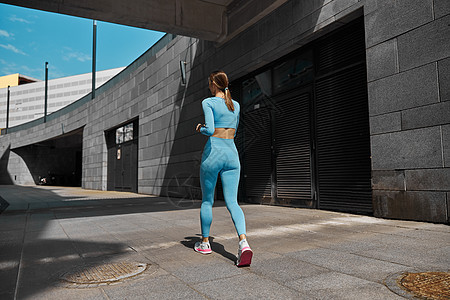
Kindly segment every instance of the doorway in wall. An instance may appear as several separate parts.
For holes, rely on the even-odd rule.
[[[107,179],[107,189],[115,191],[137,192],[138,149],[138,121],[137,119],[105,132],[107,144],[108,152]]]

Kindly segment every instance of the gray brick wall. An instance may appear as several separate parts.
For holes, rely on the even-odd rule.
[[[366,1],[367,9],[365,19],[366,28],[368,81],[370,116],[374,208],[376,216],[439,222],[449,222],[448,192],[450,179],[448,130],[450,122],[449,87],[450,25],[450,7],[447,1],[415,1],[406,1]]]

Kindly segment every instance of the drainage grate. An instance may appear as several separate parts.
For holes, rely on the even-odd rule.
[[[417,297],[424,299],[442,300],[446,299],[446,300],[450,299],[450,273],[446,272],[422,272],[418,273],[405,273],[397,279],[397,284],[402,288],[413,293]]]
[[[137,275],[143,272],[147,269],[147,264],[143,263],[129,262],[120,262],[116,263],[86,266],[78,268],[70,272],[65,273],[61,278],[63,280],[70,283],[83,285],[92,284],[110,283],[114,282]]]

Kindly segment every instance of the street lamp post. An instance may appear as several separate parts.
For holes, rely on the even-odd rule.
[[[44,97],[45,101],[44,106],[44,123],[46,122],[47,114],[48,95],[48,62],[45,62],[45,93]]]
[[[6,125],[6,129],[5,133],[7,133],[9,126],[9,118],[10,102],[10,87],[8,84],[7,93],[7,108]]]
[[[92,90],[91,95],[93,100],[95,97],[95,90],[96,64],[96,24],[96,20],[93,20],[93,45],[92,64]]]

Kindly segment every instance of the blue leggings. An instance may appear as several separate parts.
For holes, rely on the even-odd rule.
[[[237,197],[240,174],[240,164],[238,152],[233,139],[226,139],[210,136],[203,150],[200,172],[200,180],[202,191],[202,203],[200,213],[202,236],[209,237],[212,220],[212,208],[214,200],[214,193],[218,175],[220,173],[222,184],[224,197],[227,208],[230,213],[238,235],[246,234],[245,219],[244,214],[237,202]]]

